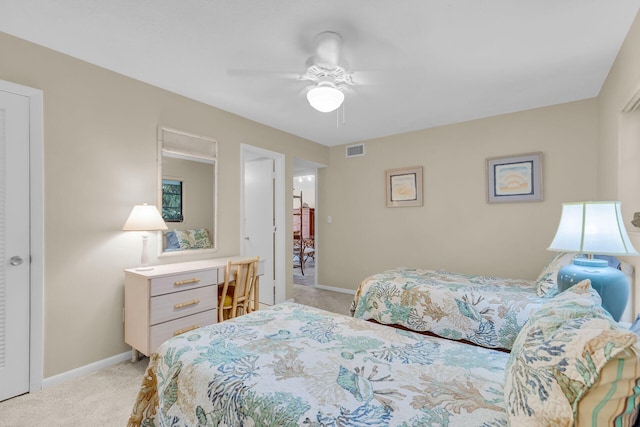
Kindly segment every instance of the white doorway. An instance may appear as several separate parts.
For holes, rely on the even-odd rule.
[[[627,103],[622,109],[617,121],[618,127],[619,164],[618,179],[618,198],[622,203],[621,207],[623,218],[627,221],[626,226],[631,242],[637,250],[640,246],[640,229],[633,226],[630,222],[640,210],[640,170],[637,165],[640,160],[640,87],[632,95]],[[631,286],[629,301],[620,321],[633,322],[637,313],[640,309],[640,290],[635,286]],[[635,265],[635,284],[640,280],[640,265],[635,258],[630,258],[629,262]]]
[[[284,301],[286,295],[284,242],[285,218],[282,209],[284,201],[284,155],[267,150],[242,144],[241,151],[242,173],[241,171],[242,187],[241,205],[242,231],[241,252],[243,256],[260,256],[264,261],[264,275],[260,277],[259,294],[261,304],[272,305]]]
[[[317,262],[318,256],[316,243],[318,239],[317,230],[318,213],[317,208],[317,170],[326,166],[309,161],[296,158],[294,162],[293,179],[293,203],[292,208],[293,218],[294,240],[302,236],[302,240],[298,244],[302,249],[302,260],[298,257],[295,247],[297,242],[294,242],[293,267],[293,283],[310,286],[317,286]],[[300,232],[299,236],[295,232]]]
[[[316,181],[315,170],[305,170],[301,172],[294,170],[293,183],[293,245],[294,249],[293,256],[293,284],[302,285],[312,286],[316,285],[315,252],[315,229]]]
[[[42,334],[43,262],[43,192],[42,91],[6,82],[0,80],[0,256],[2,260],[0,273],[0,401],[28,392],[40,389],[42,384]]]

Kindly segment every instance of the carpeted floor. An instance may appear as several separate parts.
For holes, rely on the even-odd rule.
[[[125,427],[149,359],[145,358],[136,363],[124,362],[40,391],[17,397],[0,403],[0,427],[81,427]],[[300,303],[348,315],[352,295],[324,290],[310,286],[294,285],[294,300]]]
[[[310,286],[294,284],[294,301],[301,304],[307,305],[342,314],[349,315],[349,309],[353,299],[353,295],[325,290]]]
[[[45,426],[58,427],[112,426],[125,427],[149,359],[145,358],[136,363],[124,362],[63,383],[5,401],[0,403],[0,426],[7,427]]]
[[[301,285],[314,286],[315,284],[315,263],[313,258],[309,258],[305,263],[302,271],[299,267],[294,267],[293,272],[293,283]]]

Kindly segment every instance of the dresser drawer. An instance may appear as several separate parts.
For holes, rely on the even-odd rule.
[[[151,353],[155,352],[158,346],[168,339],[174,336],[196,328],[216,323],[217,319],[217,310],[211,310],[180,318],[175,320],[155,325],[150,328],[150,346],[149,348]]]
[[[213,285],[156,296],[151,298],[150,324],[153,325],[204,311],[215,309],[217,308],[217,292],[218,286]]]
[[[216,284],[218,283],[218,271],[217,267],[212,269],[209,269],[191,272],[183,273],[160,277],[151,278],[151,296],[160,295],[205,286]]]

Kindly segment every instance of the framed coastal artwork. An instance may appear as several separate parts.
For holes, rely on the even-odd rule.
[[[486,161],[487,177],[487,203],[520,202],[543,201],[542,174],[542,153],[538,152],[518,155],[488,158]]]
[[[398,207],[419,206],[423,206],[423,189],[422,166],[405,168],[385,170],[385,183],[386,207]]]

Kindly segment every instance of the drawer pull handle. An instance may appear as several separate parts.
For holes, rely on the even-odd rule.
[[[193,300],[179,303],[174,305],[174,309],[179,309],[193,305],[199,304],[200,302],[200,300],[199,299],[195,299]]]
[[[192,330],[194,330],[200,327],[200,325],[193,325],[193,326],[178,330],[174,332],[173,336],[176,336]]]
[[[175,287],[176,286],[180,286],[190,284],[197,283],[202,279],[196,278],[191,278],[193,279],[188,279],[174,282]]]

